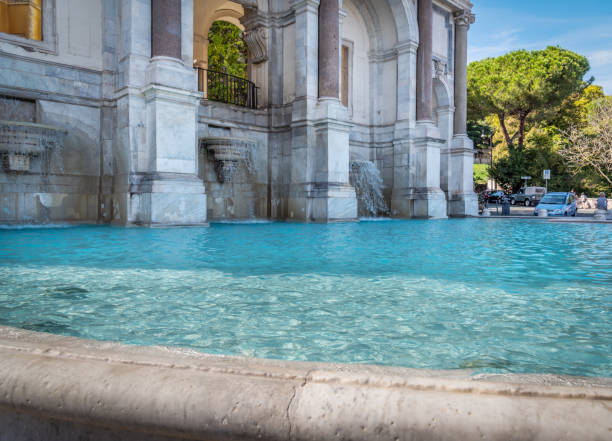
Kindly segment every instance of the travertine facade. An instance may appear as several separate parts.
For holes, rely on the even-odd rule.
[[[394,218],[476,215],[476,199],[472,189],[473,150],[465,131],[467,30],[473,19],[469,0],[184,0],[42,0],[42,41],[0,32],[0,99],[35,108],[33,123],[50,125],[67,132],[62,149],[51,154],[30,157],[31,170],[12,171],[7,165],[8,147],[0,171],[0,223],[19,223],[49,221],[98,221],[119,224],[200,224],[212,219],[253,217],[305,221],[353,220],[357,215],[357,198],[349,180],[350,160],[370,160],[379,168],[384,182],[383,192]],[[207,68],[208,29],[216,19],[239,25],[249,49],[248,78],[258,87],[256,109],[207,100],[198,87],[197,67]],[[249,152],[213,152],[206,140],[220,138],[248,140]],[[222,179],[219,163],[234,154],[229,165],[245,168],[230,181]]]

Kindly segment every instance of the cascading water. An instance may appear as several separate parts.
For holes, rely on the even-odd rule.
[[[2,193],[4,205],[0,217],[3,222],[38,223],[46,223],[51,221],[50,210],[61,206],[67,194],[56,190],[57,175],[64,175],[63,148],[67,131],[62,128],[36,123],[36,104],[32,101],[0,96],[0,168],[0,183],[8,183],[10,189]]]
[[[30,158],[41,156],[40,174],[45,177],[49,174],[52,161],[56,166],[58,172],[63,173],[62,150],[66,131],[50,126],[26,122],[7,121],[1,120],[0,125],[0,151],[5,157],[5,167],[8,171],[19,172],[26,172],[30,170]]]
[[[389,210],[382,193],[383,181],[378,169],[373,162],[365,160],[355,160],[351,161],[350,178],[350,183],[354,186],[358,200],[358,213],[360,217],[368,216],[389,215]]]

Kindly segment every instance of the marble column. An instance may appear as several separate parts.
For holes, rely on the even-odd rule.
[[[454,120],[454,134],[459,135],[463,135],[467,134],[466,122],[467,118],[467,34],[469,27],[475,20],[475,16],[468,11],[460,11],[455,17],[455,61],[454,90],[455,111]]]
[[[433,98],[432,48],[433,16],[432,0],[418,0],[419,45],[417,51],[417,102],[416,115],[417,121],[433,121],[433,112],[432,108]]]
[[[296,98],[293,104],[292,119],[292,155],[291,184],[288,205],[288,218],[293,220],[323,222],[353,220],[357,218],[357,202],[354,189],[349,183],[349,135],[351,126],[348,122],[347,109],[341,105],[339,98],[339,16],[338,0],[300,0],[293,4],[296,20]]]
[[[477,216],[477,198],[473,190],[473,144],[467,135],[466,121],[467,117],[467,34],[469,27],[474,21],[475,17],[469,10],[462,10],[455,13],[455,42],[454,101],[455,110],[454,119],[454,130],[450,154],[450,165],[451,173],[449,181],[449,216]]]
[[[151,57],[166,56],[174,58],[181,59],[181,0],[151,0]]]
[[[416,92],[416,124],[412,144],[409,150],[409,180],[412,184],[408,191],[407,197],[408,201],[405,205],[403,216],[422,218],[447,218],[447,208],[446,197],[440,186],[440,150],[444,143],[439,129],[433,123],[433,61],[432,57],[433,27],[433,13],[432,0],[418,0],[419,44],[417,51]]]
[[[318,77],[319,91],[319,97],[324,97],[339,98],[339,13],[338,0],[320,0],[319,11],[319,28],[318,33],[319,47],[318,55],[319,73]]]

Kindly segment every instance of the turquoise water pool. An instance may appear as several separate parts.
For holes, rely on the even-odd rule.
[[[490,372],[539,372],[612,377],[612,227],[604,224],[562,224],[536,221],[467,219],[439,221],[392,221],[321,225],[283,223],[213,224],[208,228],[162,229],[91,227],[0,229],[0,324],[92,339],[120,341],[133,344],[183,346],[211,353],[298,360],[379,364],[442,369],[469,368]]]

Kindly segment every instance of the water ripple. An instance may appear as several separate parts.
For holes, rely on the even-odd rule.
[[[487,372],[551,372],[565,374],[612,376],[612,233],[608,225],[558,224],[528,221],[453,220],[365,222],[360,224],[310,225],[285,223],[217,224],[201,229],[128,229],[105,227],[0,230],[0,324],[81,337],[149,345],[158,344],[189,347],[208,352],[297,360],[374,363],[424,368],[462,369],[467,367]]]

